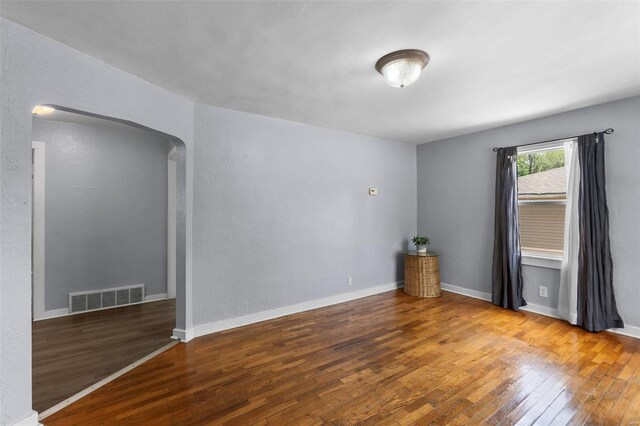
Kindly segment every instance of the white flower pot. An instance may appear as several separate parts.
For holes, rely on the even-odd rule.
[[[426,253],[427,251],[427,246],[425,245],[417,245],[416,247],[416,251],[419,253]]]

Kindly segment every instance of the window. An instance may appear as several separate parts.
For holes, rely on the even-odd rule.
[[[563,253],[567,179],[565,168],[565,160],[564,141],[547,144],[539,144],[519,149],[517,162],[518,176],[518,197],[520,228],[520,237],[523,254],[554,257],[561,257]]]

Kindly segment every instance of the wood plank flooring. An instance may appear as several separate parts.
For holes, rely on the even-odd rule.
[[[49,408],[169,343],[175,323],[175,300],[165,300],[104,310],[33,322],[32,331],[33,357],[33,408],[40,413]]]
[[[592,334],[558,320],[530,313],[506,311],[486,302],[446,292],[439,299],[421,299],[396,291],[205,336],[172,348],[44,421],[45,426],[64,425],[151,424],[155,425],[258,424],[280,425],[351,424],[416,425],[433,424],[549,425],[580,424],[631,425],[640,423],[640,340],[609,333]]]

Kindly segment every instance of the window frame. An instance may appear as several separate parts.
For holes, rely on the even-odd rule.
[[[525,250],[521,251],[523,265],[535,266],[553,269],[561,269],[563,258],[563,254],[559,254],[541,251]],[[526,154],[543,152],[564,149],[565,143],[575,141],[575,138],[569,138],[560,140],[518,147],[517,152],[518,156]],[[545,200],[522,200],[518,199],[518,207],[522,204],[547,204],[566,205],[566,194],[564,200],[555,200],[551,199]],[[566,157],[565,164],[566,166]]]

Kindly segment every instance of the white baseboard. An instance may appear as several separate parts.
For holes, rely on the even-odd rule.
[[[124,305],[110,307],[88,311],[77,312],[73,314],[69,312],[68,308],[57,309],[46,311],[34,318],[34,321],[38,321],[42,320],[55,318],[64,316],[81,314],[90,312],[94,312],[102,310],[111,309],[120,307],[125,306],[137,305],[137,304],[150,302],[167,299],[167,293],[160,293],[162,294],[149,295],[145,297],[143,302]]]
[[[564,318],[559,314],[558,309],[548,307],[540,305],[528,303],[527,305],[520,308],[521,310],[525,311],[539,314],[555,318],[564,320]]]
[[[182,329],[174,328],[172,338],[176,339],[182,342],[187,342],[191,340],[195,337],[194,334],[194,328],[191,328],[186,330]]]
[[[32,411],[30,415],[21,420],[16,423],[13,424],[13,426],[42,426],[39,422],[38,418],[38,414],[36,411]]]
[[[160,300],[164,300],[168,298],[167,295],[167,293],[159,293],[161,294],[149,295],[145,296],[144,301],[147,302],[155,301]]]
[[[479,291],[466,288],[444,283],[441,283],[441,287],[443,290],[463,295],[482,300],[488,301],[492,300],[491,294]]]
[[[492,301],[491,294],[448,284],[442,283],[440,287],[444,290],[486,301]],[[547,316],[559,319],[564,320],[559,314],[557,309],[529,303],[528,305],[520,308],[521,310]],[[614,333],[640,339],[640,327],[625,325],[624,329],[615,328],[606,330]]]
[[[341,303],[397,289],[403,287],[403,281],[399,281],[393,283],[385,284],[350,292],[309,301],[287,306],[237,317],[194,326],[192,333],[185,332],[184,330],[174,330],[174,336],[180,340],[187,341],[191,338],[229,329],[297,313]]]
[[[640,327],[634,326],[625,325],[625,329],[615,328],[607,330],[610,331],[614,333],[631,337],[638,339],[640,339]]]
[[[61,308],[63,309],[58,309],[46,311],[41,314],[36,318],[34,318],[34,321],[36,321],[54,318],[69,315],[69,311],[68,308]]]

